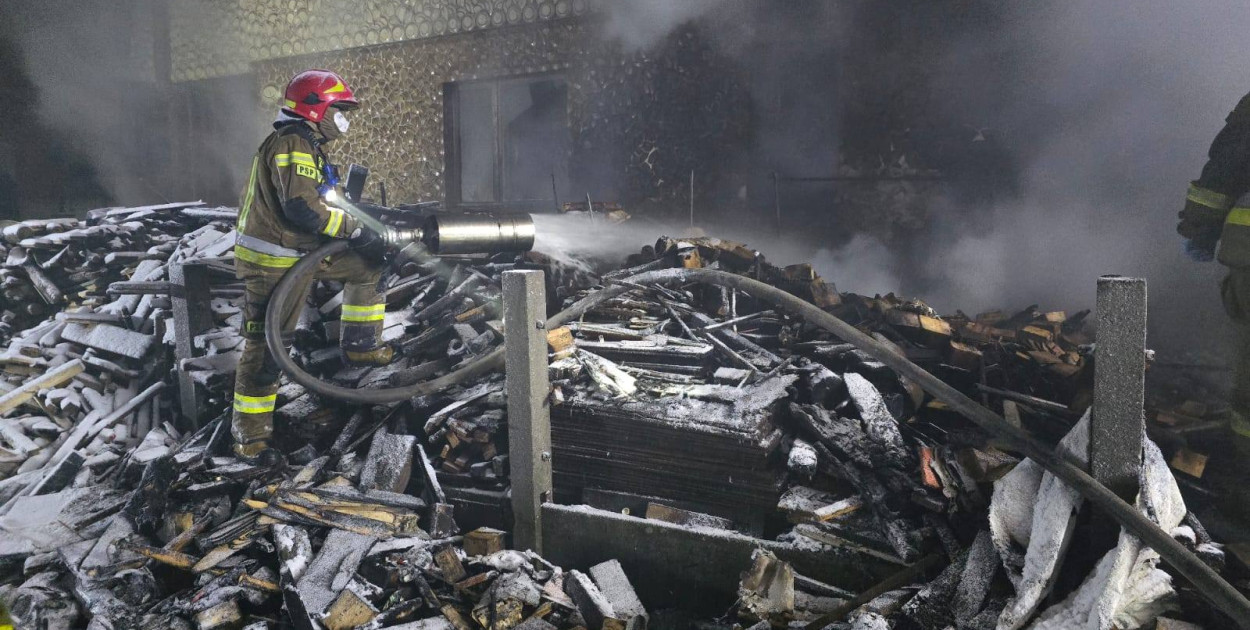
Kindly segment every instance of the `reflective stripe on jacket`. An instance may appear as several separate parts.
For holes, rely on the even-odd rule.
[[[239,238],[235,247],[236,263],[240,276],[262,269],[282,269],[290,267],[302,253],[317,248],[326,237],[345,238],[356,229],[355,219],[341,210],[327,206],[318,189],[324,182],[325,158],[306,136],[307,132],[299,127],[302,122],[284,124],[264,140],[253,159],[246,187],[242,192],[237,227]]]
[[[268,268],[286,269],[294,265],[304,253],[302,251],[287,248],[250,236],[241,233],[237,235],[234,251],[237,260]]]
[[[1227,213],[1224,222],[1218,252],[1218,259],[1222,264],[1232,267],[1250,267],[1250,193],[1241,196]]]

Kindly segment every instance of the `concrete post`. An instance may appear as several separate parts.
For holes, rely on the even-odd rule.
[[[515,549],[530,549],[542,554],[542,504],[552,498],[551,437],[546,329],[546,302],[543,272],[530,270],[506,271],[503,276],[506,387],[508,412],[512,511],[514,516],[513,541]]]
[[[171,283],[171,298],[175,332],[175,355],[177,362],[176,372],[178,381],[180,406],[186,429],[194,430],[200,426],[199,397],[194,380],[189,373],[180,369],[182,360],[195,358],[194,337],[208,330],[213,324],[211,304],[209,271],[204,265],[193,263],[169,265],[169,279]]]
[[[1096,302],[1097,338],[1095,354],[1095,383],[1089,452],[1091,476],[1131,504],[1136,498],[1144,435],[1144,387],[1146,336],[1146,284],[1145,279],[1103,275],[1098,281]]]

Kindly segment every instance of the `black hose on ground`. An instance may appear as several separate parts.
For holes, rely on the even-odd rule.
[[[1244,630],[1250,630],[1250,601],[1212,569],[1140,512],[1087,474],[1084,470],[967,396],[885,345],[810,303],[779,289],[752,279],[720,271],[695,269],[682,271],[681,278],[737,289],[763,301],[771,303],[855,346],[919,385],[927,392],[996,437],[1006,440],[1017,450],[1032,459],[1075,490],[1158,553],[1175,570],[1189,580],[1207,600],[1234,620]],[[633,284],[645,284],[662,281],[652,276],[663,272],[642,274],[626,279]]]
[[[920,387],[991,434],[1010,443],[1012,447],[1054,474],[1158,553],[1173,568],[1192,583],[1205,598],[1238,623],[1243,630],[1250,630],[1250,600],[1163,530],[1076,465],[887,346],[810,303],[777,288],[753,279],[721,271],[702,269],[667,269],[641,273],[624,279],[581,300],[547,320],[548,331],[576,319],[599,304],[642,285],[669,282],[700,282],[736,289],[774,305],[839,337],[918,384]],[[267,345],[278,364],[295,382],[323,396],[363,404],[386,404],[438,392],[503,367],[502,347],[454,372],[432,380],[398,388],[352,389],[325,383],[301,369],[290,357],[280,338],[281,316],[296,280],[313,270],[320,260],[347,249],[346,241],[334,241],[307,255],[291,268],[275,288],[266,315]]]
[[[271,294],[265,317],[266,342],[270,353],[280,368],[293,380],[309,390],[326,397],[357,404],[374,405],[395,403],[444,390],[494,371],[503,367],[503,349],[499,348],[459,370],[431,380],[394,388],[363,389],[349,388],[327,383],[306,372],[292,360],[281,339],[282,317],[294,288],[302,278],[315,272],[321,260],[344,251],[350,246],[346,240],[334,240],[304,256],[286,272]]]

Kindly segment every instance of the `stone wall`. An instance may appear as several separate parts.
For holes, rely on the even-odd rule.
[[[372,182],[386,181],[389,203],[444,200],[443,89],[447,82],[558,72],[567,80],[571,190],[590,192],[595,198],[668,205],[687,204],[690,170],[696,171],[696,195],[726,189],[726,164],[741,164],[748,143],[750,110],[742,76],[691,29],[681,30],[647,52],[626,52],[602,37],[598,0],[173,0],[169,8],[170,78],[189,87],[220,77],[250,76],[265,119],[273,119],[286,81],[297,71],[316,66],[341,72],[363,103],[348,137],[333,149],[335,161],[370,166]]]
[[[689,171],[697,171],[697,190],[720,189],[733,174],[724,172],[724,165],[746,150],[750,113],[749,101],[736,70],[690,30],[682,30],[648,53],[626,53],[597,36],[596,26],[590,18],[572,18],[352,49],[262,61],[251,64],[267,112],[276,112],[285,82],[295,73],[310,66],[338,70],[353,87],[364,107],[353,115],[351,133],[333,150],[336,162],[365,164],[373,171],[370,179],[386,181],[389,203],[444,199],[443,88],[446,82],[550,72],[562,73],[569,86],[568,118],[571,134],[571,179],[596,197],[640,204],[680,205],[688,197]]]
[[[326,52],[555,20],[587,13],[588,0],[172,0],[170,6],[171,74],[174,81],[195,80],[247,72],[251,63],[306,54]]]

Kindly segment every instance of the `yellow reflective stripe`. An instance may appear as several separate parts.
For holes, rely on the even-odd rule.
[[[243,413],[268,413],[274,411],[276,404],[276,394],[265,396],[248,396],[236,393],[234,397],[234,401],[233,406],[234,410]]]
[[[259,156],[254,156],[251,171],[243,204],[237,224],[237,229],[241,232],[246,226],[246,221],[253,201],[259,161]]]
[[[342,210],[337,208],[329,208],[330,215],[322,232],[326,235],[333,237],[337,236],[340,229],[343,223],[344,214]]]
[[[1191,184],[1187,194],[1187,200],[1211,208],[1222,211],[1229,209],[1234,203],[1234,199],[1230,196]]]
[[[1250,226],[1250,207],[1233,207],[1224,221],[1226,225]]]
[[[234,250],[236,259],[267,267],[284,268],[289,268],[299,261],[299,257],[276,256],[258,252],[236,244]]]
[[[346,91],[346,86],[340,81],[336,81],[336,85],[330,88],[325,90],[325,93],[340,93]]]
[[[311,154],[299,152],[275,154],[275,161],[279,167],[285,167],[294,164],[301,164],[315,168],[317,165],[315,160]]]
[[[272,413],[275,409],[275,404],[272,403],[264,407],[257,407],[244,405],[236,401],[233,407],[234,411],[245,414],[259,414]]]
[[[1245,437],[1250,438],[1250,420],[1248,420],[1241,413],[1233,412],[1230,424],[1231,430],[1236,434]]]
[[[295,109],[297,107],[297,103],[295,101],[288,99],[284,99],[284,106],[291,109]]]
[[[342,306],[343,312],[354,314],[365,314],[385,311],[385,304],[378,303],[380,304],[360,305],[352,305],[348,304]]]
[[[283,247],[277,244],[269,242],[263,239],[245,234],[238,234],[236,237],[236,244],[252,251],[282,257],[299,257],[304,254],[297,250]]]
[[[346,322],[367,322],[380,321],[384,320],[385,314],[385,304],[378,304],[374,305],[342,305],[341,321]]]
[[[304,164],[316,167],[316,162],[311,154],[300,152],[291,152],[289,156],[291,163],[300,164]]]

